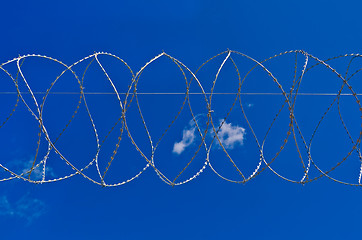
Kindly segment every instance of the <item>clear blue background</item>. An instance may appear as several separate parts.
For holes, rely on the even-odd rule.
[[[93,184],[79,176],[56,183],[35,185],[18,180],[1,183],[0,227],[2,239],[158,239],[239,239],[243,238],[266,239],[347,239],[360,237],[360,219],[362,193],[360,188],[346,186],[324,179],[303,186],[286,182],[267,171],[245,185],[234,184],[224,181],[208,170],[196,180],[182,186],[173,188],[160,181],[152,170],[148,169],[139,179],[118,188],[103,188]],[[1,28],[0,49],[0,63],[20,55],[34,53],[50,56],[70,64],[96,51],[111,52],[125,59],[135,72],[154,56],[164,51],[179,59],[194,71],[207,59],[228,48],[239,51],[261,60],[283,51],[295,49],[302,49],[322,59],[347,53],[361,53],[362,31],[361,1],[355,1],[127,1],[6,1],[1,4],[0,15]],[[18,159],[25,161],[34,157],[36,138],[36,123],[23,109],[24,116],[16,115],[3,130],[1,161],[5,163]],[[324,163],[335,156],[339,156],[339,145],[334,140],[347,141],[343,132],[332,129],[333,120],[325,126],[324,136],[313,150]],[[331,99],[306,100],[298,112],[314,125]],[[163,91],[175,91],[171,83],[168,89],[160,76],[169,70],[160,68],[145,74],[144,92],[157,90],[156,84]],[[269,123],[276,111],[267,115],[256,108],[267,102],[282,102],[260,96],[247,100],[255,105],[254,120],[258,122],[254,128],[263,127],[263,119]],[[156,132],[165,126],[157,125],[162,116],[155,117],[156,113],[167,115],[164,109],[175,111],[171,102],[160,99],[162,110],[146,108],[144,114],[148,116]],[[88,139],[80,139],[84,143],[67,144],[71,139],[73,128],[63,142],[64,150],[75,159],[87,150]],[[313,89],[304,88],[305,92],[323,92],[328,86],[328,80],[321,78],[311,78]],[[352,172],[346,171],[336,176],[356,182],[359,170],[357,161]],[[183,127],[191,120],[186,114],[178,127],[178,132],[169,136],[172,141],[179,141]],[[27,70],[35,76],[46,75],[49,70],[45,61],[40,67]],[[33,78],[30,84],[38,91],[46,90],[49,84]],[[1,107],[7,110],[13,103],[14,97],[2,96]],[[244,159],[258,159],[254,152],[248,152],[244,145]],[[50,108],[46,112],[56,120],[58,112]],[[293,179],[293,172],[280,166],[281,170]],[[212,69],[206,84],[210,84],[216,72]],[[108,108],[98,108],[99,114],[104,110],[106,115],[112,109],[110,104]],[[316,102],[316,112],[308,110],[307,106]],[[283,74],[284,67],[275,67],[275,74]],[[94,139],[89,143],[90,155],[94,152]],[[284,154],[280,159],[296,158],[296,155]],[[260,91],[269,91],[264,87],[260,86]],[[277,139],[278,127],[273,135]],[[58,100],[54,97],[54,103],[67,100]],[[9,81],[2,75],[2,81]],[[98,122],[102,126],[102,116]],[[159,159],[163,158],[161,149]]]

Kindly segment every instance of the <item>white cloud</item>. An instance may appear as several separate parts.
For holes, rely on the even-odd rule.
[[[34,219],[38,218],[45,213],[45,204],[41,200],[34,198],[29,197],[28,194],[27,194],[17,201],[13,203],[9,201],[6,195],[4,195],[0,196],[0,215],[2,216],[17,217],[25,219],[27,222],[27,224],[31,224]]]
[[[224,122],[224,123],[221,128],[217,134],[219,138],[222,145],[227,149],[232,149],[234,148],[236,144],[243,145],[245,137],[246,131],[246,129],[242,127],[235,125],[234,126],[230,123]],[[223,120],[219,120],[220,124],[221,124]]]
[[[34,219],[38,218],[45,213],[45,209],[46,207],[44,202],[38,199],[29,197],[30,196],[25,195],[25,196],[15,203],[15,207],[14,211],[17,216],[26,219],[29,225]]]
[[[195,138],[195,133],[196,127],[193,121],[191,120],[189,123],[189,127],[183,130],[183,136],[181,141],[180,142],[176,142],[173,147],[173,153],[180,154],[185,150],[185,148],[189,146],[194,142]]]
[[[24,173],[29,171],[33,165],[34,158],[32,157],[29,159],[23,159],[25,158],[20,159],[16,159],[11,162],[10,161],[9,167],[13,170],[17,172],[21,171],[21,173]],[[42,164],[36,168],[34,168],[31,174],[33,180],[41,180],[43,175],[43,164]],[[56,177],[56,176],[52,168],[47,166],[46,166],[45,170],[46,176],[51,177],[51,178]]]
[[[43,164],[42,164],[36,168],[34,168],[31,174],[34,178],[35,179],[39,180],[42,179],[43,173]],[[23,173],[24,173],[30,170],[33,165],[33,161],[35,160],[30,160],[28,161],[23,163],[23,168],[24,166]],[[56,177],[55,176],[53,169],[50,167],[46,166],[45,168],[45,172],[46,176],[52,177]]]
[[[218,132],[218,136],[222,145],[223,145],[225,149],[233,149],[237,145],[243,145],[244,143],[246,133],[246,129],[237,125],[233,125],[230,123],[225,122],[222,124],[223,120],[220,118],[219,123],[223,125]],[[193,144],[196,138],[195,134],[196,128],[195,124],[193,120],[191,120],[188,125],[183,131],[183,135],[181,141],[174,143],[173,150],[172,152],[179,155],[184,152],[187,147]],[[209,129],[208,137],[214,137],[213,129]],[[219,146],[220,147],[219,141],[215,140]]]
[[[3,196],[0,197],[0,215],[14,215],[14,211],[13,211],[7,198],[4,194]]]

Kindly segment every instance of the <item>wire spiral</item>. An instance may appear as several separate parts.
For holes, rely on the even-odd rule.
[[[358,107],[359,112],[362,118],[362,107],[357,93],[351,85],[350,80],[360,72],[361,67],[350,74],[352,63],[362,56],[358,54],[346,54],[325,60],[321,60],[305,51],[299,50],[287,51],[273,56],[262,61],[258,61],[242,53],[231,50],[227,50],[212,57],[205,62],[195,71],[191,71],[184,63],[164,52],[151,59],[135,74],[127,63],[119,57],[110,53],[98,52],[83,58],[69,66],[58,59],[36,54],[20,56],[1,64],[0,68],[11,81],[16,89],[16,101],[10,113],[0,125],[0,129],[4,128],[13,117],[18,107],[22,104],[29,111],[38,124],[37,146],[31,166],[19,174],[1,161],[0,167],[10,175],[0,181],[19,179],[33,183],[46,183],[60,181],[74,176],[80,175],[94,183],[106,187],[120,186],[136,179],[149,168],[153,169],[160,179],[167,184],[173,186],[182,185],[195,179],[199,176],[208,168],[221,178],[227,181],[237,183],[246,183],[267,170],[271,171],[277,176],[289,182],[304,184],[326,177],[336,182],[348,185],[361,186],[362,170],[362,159],[360,147],[362,132],[362,123],[357,137],[353,137],[342,116],[340,104],[340,97],[346,95],[352,96]],[[137,90],[142,74],[150,65],[162,57],[169,59],[181,73],[185,82],[185,89],[183,102],[177,114],[157,141],[153,141],[138,97],[143,94]],[[302,81],[305,74],[317,66],[321,66],[341,80],[341,84],[338,92],[328,95],[334,96],[333,100],[322,114],[309,138],[304,137],[300,125],[297,121],[295,111],[297,97],[306,94],[300,91]],[[195,130],[201,140],[191,158],[179,173],[173,178],[167,177],[165,173],[160,170],[155,161],[155,155],[157,148],[183,111],[189,110]],[[245,110],[242,100],[244,95],[251,94],[243,92],[243,88],[246,78],[257,68],[262,69],[278,89],[279,93],[269,93],[283,97],[283,102],[266,132],[263,138],[258,138]],[[87,97],[93,93],[85,92],[84,81],[85,75],[91,63],[96,63],[106,78],[112,89],[111,93],[117,98],[121,113],[117,121],[103,139],[100,138],[93,116],[87,102]],[[351,144],[350,150],[339,162],[327,170],[323,170],[314,160],[311,153],[312,143],[322,123],[333,106],[337,106],[340,120]],[[241,115],[248,127],[249,131],[257,146],[259,153],[259,161],[250,175],[246,174],[229,153],[229,149],[225,144],[220,133],[227,122],[231,113],[236,106],[240,107]],[[85,109],[91,124],[97,147],[94,157],[82,167],[78,167],[62,154],[61,150],[57,148],[57,143],[76,117],[81,107]],[[66,73],[71,73],[79,86],[79,99],[75,110],[65,126],[55,138],[49,134],[49,130],[44,122],[44,108],[50,94],[74,94],[69,92],[60,93],[52,92],[53,88]],[[110,170],[124,138],[129,140],[145,164],[135,175],[126,180],[115,183],[107,183],[105,179]],[[31,58],[39,58],[57,63],[64,69],[51,83],[48,89],[44,92],[39,93],[33,91],[23,70],[23,63]],[[213,97],[219,94],[227,94],[215,92],[215,87],[221,72],[227,62],[231,63],[238,78],[238,90],[231,94],[236,97],[220,123],[213,118],[216,114],[213,108]],[[303,171],[302,176],[296,180],[288,178],[277,171],[272,165],[285,148],[288,142],[294,142]],[[278,57],[291,54],[295,55],[294,74],[290,89],[286,90],[281,83],[266,66],[267,62]],[[269,158],[265,155],[266,140],[284,108],[289,112],[288,129],[279,149],[273,157]],[[100,56],[112,57],[127,68],[131,76],[130,83],[124,93],[120,91],[102,63]],[[135,104],[138,111],[151,148],[150,154],[144,152],[136,140],[129,126],[129,122],[134,120],[128,118],[127,113],[131,104]],[[354,152],[358,155],[360,168],[356,183],[352,183],[339,180],[330,174],[345,162]],[[238,180],[231,179],[218,171],[211,158],[215,144],[218,145],[239,177]],[[57,155],[71,168],[72,172],[64,176],[55,178],[47,178],[47,165],[52,153]],[[212,80],[211,89],[206,90],[198,77],[199,71],[216,58],[223,58],[215,76]],[[117,130],[119,134],[113,152],[104,169],[101,169],[99,154],[107,138]],[[206,106],[203,113],[207,118],[202,127],[198,117],[199,113],[194,113],[190,98],[194,94],[202,95]],[[200,152],[205,152],[204,163],[196,172],[186,179],[180,180],[184,173],[193,163]],[[343,59],[349,59],[345,75],[340,74],[329,62],[338,58]],[[240,68],[233,58],[241,57],[252,63],[253,67],[248,70],[245,75],[241,73]],[[75,69],[82,63],[88,62],[87,66],[82,72],[82,77],[77,76]],[[41,154],[40,147],[42,139],[46,140],[47,150],[45,154]],[[7,67],[16,64],[16,75],[11,74]],[[90,176],[87,171],[92,168],[97,171],[97,178]],[[35,171],[41,171],[41,179],[31,178]],[[303,59],[303,64],[298,72],[298,59],[301,55]],[[191,86],[197,86],[200,92],[190,92]],[[316,170],[318,174],[311,176],[311,169]],[[43,94],[41,101],[35,95]],[[205,139],[212,135],[210,142]],[[3,92],[0,94],[11,94],[11,92]],[[21,85],[25,86],[25,91],[21,89]],[[258,93],[263,96],[268,93]]]

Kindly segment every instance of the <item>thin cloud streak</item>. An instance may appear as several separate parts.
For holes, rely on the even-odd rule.
[[[19,172],[24,173],[30,170],[33,165],[34,157],[30,157],[29,159],[21,158],[23,159],[16,159],[9,163],[9,167],[16,172]],[[34,168],[31,175],[34,180],[41,180],[43,176],[43,164],[42,164],[36,168]],[[52,178],[56,177],[56,175],[54,172],[53,168],[46,166],[45,170],[46,174],[46,176]]]
[[[27,195],[29,194],[27,194],[21,198],[17,201],[13,203],[9,201],[7,196],[5,195],[0,196],[0,216],[16,217],[21,218],[26,220],[28,225],[32,223],[33,221],[41,216],[46,212],[45,208],[45,203],[42,201],[36,198],[32,198]]]

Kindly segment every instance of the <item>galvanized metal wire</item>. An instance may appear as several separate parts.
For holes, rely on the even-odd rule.
[[[17,95],[16,101],[12,109],[0,126],[0,131],[11,121],[19,105],[24,106],[37,122],[38,126],[37,146],[31,166],[20,173],[14,170],[4,162],[0,162],[0,167],[9,175],[0,180],[5,181],[19,179],[36,184],[60,181],[79,175],[98,185],[105,187],[119,186],[130,182],[138,178],[148,169],[153,169],[159,178],[168,185],[175,186],[187,183],[197,178],[208,168],[221,178],[227,181],[235,183],[246,183],[268,170],[285,181],[301,184],[309,183],[324,177],[343,184],[355,186],[361,186],[362,170],[362,160],[360,147],[362,132],[362,122],[357,139],[353,135],[342,117],[340,101],[342,96],[352,96],[357,105],[362,118],[362,108],[359,98],[361,94],[355,91],[350,82],[362,68],[350,72],[352,63],[362,56],[358,54],[347,54],[324,60],[318,58],[302,50],[287,51],[273,56],[262,61],[258,61],[249,56],[237,51],[227,50],[212,57],[202,64],[197,70],[193,71],[182,62],[167,53],[163,52],[151,59],[135,73],[123,59],[110,53],[102,52],[97,52],[81,59],[73,64],[68,65],[57,59],[42,55],[35,54],[20,56],[1,64],[0,69],[8,78],[0,81],[11,81],[17,91],[0,91],[0,95]],[[156,150],[183,111],[189,111],[198,136],[201,140],[193,155],[182,170],[173,178],[168,177],[166,173],[160,170],[155,160]],[[349,140],[351,147],[346,156],[329,169],[323,169],[316,164],[311,153],[312,143],[322,123],[333,107],[337,107],[340,121]],[[240,108],[242,113],[240,116],[247,125],[250,136],[254,139],[259,150],[259,160],[253,172],[247,175],[229,153],[229,150],[219,135],[223,127],[227,122],[231,113],[236,108]],[[84,108],[90,121],[96,141],[97,148],[94,157],[80,169],[57,149],[57,143],[77,116],[80,108]],[[148,126],[154,124],[145,120],[142,108],[139,99],[140,95],[180,95],[184,97],[178,112],[159,139],[153,139]],[[180,70],[185,82],[185,92],[141,92],[137,90],[142,74],[154,62],[161,58],[167,58]],[[248,96],[267,96],[266,95],[283,97],[283,102],[267,130],[263,138],[258,137],[248,118],[243,101],[243,97]],[[43,113],[49,95],[79,95],[77,105],[71,117],[60,133],[55,138],[50,136],[48,128],[44,122]],[[110,95],[116,98],[122,113],[118,120],[103,139],[100,138],[92,113],[86,99],[91,95]],[[333,96],[333,100],[321,115],[310,137],[305,137],[295,115],[296,101],[298,96]],[[144,165],[139,172],[129,179],[114,183],[106,183],[106,177],[117,155],[127,156],[127,152],[119,152],[119,148],[126,137],[144,161]],[[33,58],[43,59],[60,65],[64,69],[51,83],[46,91],[33,91],[31,85],[35,79],[29,80],[23,69],[23,63]],[[300,92],[303,78],[306,73],[319,66],[335,75],[340,81],[340,89],[336,92]],[[283,175],[273,168],[273,164],[284,150],[288,142],[294,143],[303,173],[299,178],[292,179]],[[266,140],[280,115],[286,108],[289,113],[288,129],[278,152],[271,159],[265,156],[265,149]],[[290,83],[291,87],[287,90],[273,72],[266,67],[267,62],[284,55],[295,55],[294,76]],[[116,60],[128,70],[131,77],[128,81],[127,91],[122,92],[116,87],[115,80],[111,78],[99,56],[111,57]],[[265,91],[259,92],[245,92],[243,88],[246,78],[257,68],[262,69],[280,92]],[[84,77],[91,64],[96,64],[103,73],[113,92],[85,92]],[[127,117],[127,112],[131,103],[136,105],[140,118],[151,148],[150,154],[144,152],[135,139],[128,123],[133,120]],[[331,173],[349,159],[355,152],[361,162],[359,173],[355,182],[348,182],[332,177]],[[215,87],[221,72],[227,62],[231,64],[238,78],[238,88],[231,92],[216,92]],[[235,179],[225,176],[215,168],[211,156],[215,145],[218,145],[239,177]],[[50,178],[47,174],[47,166],[51,153],[54,153],[72,169],[72,174]],[[233,104],[227,108],[227,112],[222,121],[219,122],[212,117],[216,114],[213,108],[213,97],[217,95],[227,95],[234,96]],[[110,134],[118,130],[119,134],[113,152],[104,169],[100,167],[99,153]],[[203,84],[198,77],[199,71],[217,58],[223,58],[215,76],[210,77],[211,89],[205,89]],[[66,73],[72,73],[79,86],[79,91],[65,91],[61,92],[53,91],[54,87]],[[207,116],[206,127],[202,127],[192,107],[190,95],[201,95],[205,106],[203,114]],[[200,152],[205,152],[203,165],[190,177],[180,180]],[[344,76],[329,63],[336,59],[349,59]],[[240,70],[244,66],[239,66],[233,58],[240,57],[250,62],[254,66],[243,75]],[[46,140],[48,148],[45,155],[40,153],[40,147],[42,139]],[[42,174],[41,180],[32,177],[33,172],[40,170]],[[97,171],[97,177],[91,176],[87,171],[92,168]],[[86,63],[86,68],[81,71],[75,69],[82,63]],[[16,75],[12,74],[9,68],[16,65]],[[192,83],[198,87],[197,91],[190,91]],[[302,57],[302,67],[298,69],[298,62]],[[311,169],[317,170],[318,174],[311,175]],[[212,141],[205,141],[211,133]],[[43,96],[40,101],[37,95]]]

